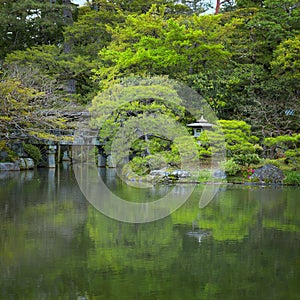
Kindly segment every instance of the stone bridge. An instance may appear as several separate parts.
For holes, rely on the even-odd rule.
[[[98,130],[67,130],[53,129],[48,131],[49,133],[56,136],[58,140],[46,140],[34,141],[31,143],[44,150],[42,154],[47,157],[47,163],[46,167],[51,168],[56,168],[57,164],[66,161],[72,162],[73,158],[73,149],[79,149],[80,153],[84,154],[84,152],[92,149],[92,147],[95,147],[95,158],[97,162],[98,167],[114,167],[109,156],[107,159],[103,154],[103,148],[101,144],[98,139]]]
[[[108,158],[104,156],[103,145],[100,144],[98,137],[98,130],[78,130],[80,129],[72,130],[51,129],[46,132],[50,134],[54,137],[51,139],[32,139],[26,140],[26,143],[34,145],[38,147],[42,155],[42,161],[39,166],[51,168],[56,168],[59,163],[63,162],[67,162],[71,163],[79,160],[84,161],[90,152],[95,153],[95,162],[100,167],[114,167],[109,156]],[[11,148],[20,158],[20,162],[23,158],[25,159],[26,155],[24,150],[22,141],[15,142],[12,142]],[[1,151],[0,155],[5,161],[5,155]],[[74,149],[76,152],[73,156]],[[89,159],[92,157],[90,154]],[[76,156],[76,159],[72,158]]]

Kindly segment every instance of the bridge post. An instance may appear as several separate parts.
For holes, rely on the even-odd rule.
[[[70,150],[68,149],[69,150],[65,150],[63,153],[62,161],[71,161],[71,159]]]
[[[55,160],[56,150],[57,146],[55,145],[49,145],[47,152],[48,156],[48,168],[56,168],[56,158]]]
[[[98,160],[97,158],[98,162],[97,163],[98,167],[106,167],[106,160],[105,156],[101,153],[98,153]]]
[[[108,168],[116,168],[116,166],[113,160],[111,155],[110,154],[107,158],[107,164]]]
[[[106,158],[103,154],[103,150],[98,146],[96,146],[97,150],[97,166],[100,167],[106,167]]]

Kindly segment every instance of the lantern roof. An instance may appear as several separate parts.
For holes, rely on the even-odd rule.
[[[209,123],[202,115],[201,118],[194,123],[187,124],[188,127],[199,128],[211,128],[215,125],[210,123]]]

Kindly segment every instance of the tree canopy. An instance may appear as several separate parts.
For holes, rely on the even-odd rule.
[[[0,5],[0,49],[1,68],[7,78],[15,82],[19,80],[16,70],[35,69],[29,74],[36,74],[34,86],[29,83],[21,82],[25,87],[43,91],[43,80],[37,79],[47,77],[57,88],[64,82],[74,83],[72,91],[66,86],[55,94],[69,101],[74,101],[81,105],[89,104],[98,92],[110,87],[126,76],[152,76],[163,75],[182,82],[198,92],[213,109],[220,119],[234,119],[246,121],[259,138],[295,133],[299,133],[299,62],[300,6],[297,0],[228,1],[221,4],[218,15],[201,13],[207,8],[204,1],[176,1],[170,0],[148,1],[119,1],[99,0],[89,1],[83,6],[72,5],[72,1],[50,1],[46,0],[6,1],[1,0]],[[67,21],[67,16],[71,12],[73,22]]]

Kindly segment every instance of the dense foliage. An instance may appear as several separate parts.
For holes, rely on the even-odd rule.
[[[299,132],[299,89],[300,67],[299,62],[300,50],[300,6],[297,0],[226,1],[212,3],[219,14],[202,14],[208,8],[205,1],[181,1],[169,0],[147,1],[120,1],[98,0],[88,1],[85,6],[78,7],[68,0],[51,1],[47,0],[6,1],[0,0],[0,54],[2,74],[1,85],[1,138],[9,139],[12,133],[19,135],[25,132],[30,135],[30,127],[35,133],[42,128],[60,126],[61,120],[59,115],[50,119],[41,118],[47,109],[69,106],[71,102],[80,105],[90,104],[99,91],[110,88],[125,76],[166,76],[184,83],[198,92],[211,106],[219,119],[245,121],[251,128],[251,132],[240,124],[241,135],[258,136],[249,148],[247,139],[228,144],[230,148],[238,148],[239,153],[232,155],[234,149],[226,148],[230,156],[260,154],[256,145],[260,143],[265,148],[263,154],[271,153],[268,138],[282,136],[292,137]],[[292,146],[291,152],[284,150],[284,155],[295,161],[297,147]],[[209,156],[211,149],[203,147],[199,150],[200,156]],[[148,106],[139,101],[140,109],[148,110]],[[101,138],[107,140],[105,133]]]

